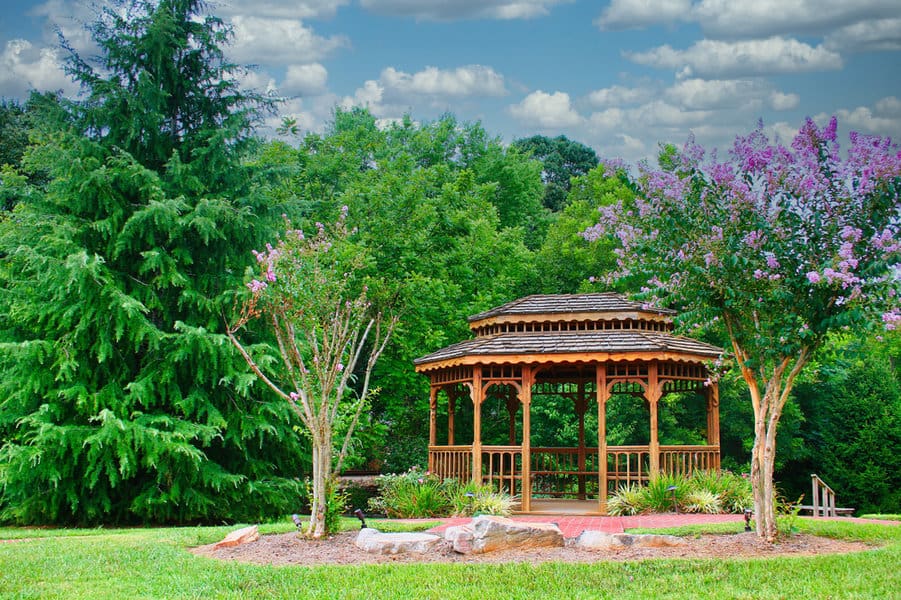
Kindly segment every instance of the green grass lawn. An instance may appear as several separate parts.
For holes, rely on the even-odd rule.
[[[784,557],[761,559],[650,560],[638,562],[599,562],[591,564],[455,564],[294,567],[265,567],[223,562],[188,554],[187,547],[215,542],[236,527],[49,530],[37,529],[0,529],[0,539],[42,538],[14,543],[0,543],[0,598],[361,598],[507,599],[576,598],[887,598],[901,590],[901,526],[850,523],[799,519],[795,524],[801,531],[846,539],[864,540],[880,547],[864,552],[816,557]],[[261,526],[264,534],[293,530],[289,522]],[[418,526],[373,521],[373,525],[384,530],[410,529]],[[719,527],[680,528],[680,535],[725,530]],[[357,521],[347,521],[347,527],[358,527]]]

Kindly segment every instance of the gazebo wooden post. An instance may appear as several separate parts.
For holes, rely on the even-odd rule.
[[[522,461],[521,508],[522,512],[531,512],[531,457],[530,424],[532,380],[532,366],[523,366],[520,398],[523,408],[523,434],[521,449]]]
[[[713,446],[720,446],[720,440],[719,396],[718,383],[712,382],[707,388],[707,444]],[[710,466],[718,471],[720,467],[720,453],[718,452],[715,458],[715,465]]]
[[[586,495],[585,480],[586,457],[585,438],[585,417],[587,406],[585,391],[585,382],[583,378],[578,384],[578,396],[575,403],[575,409],[579,420],[578,437],[578,450],[577,461],[579,474],[578,477],[578,496],[580,500],[584,500]]]
[[[434,447],[437,443],[437,395],[440,389],[438,386],[431,386],[430,389],[429,412],[429,445]]]
[[[609,392],[607,388],[606,371],[606,363],[596,363],[596,396],[598,416],[598,512],[605,515],[607,511],[608,482],[607,484],[608,467],[606,433],[606,404],[609,397]]]
[[[484,394],[482,383],[482,370],[476,367],[473,374],[473,383],[471,392],[471,396],[473,403],[473,431],[472,454],[472,481],[478,484],[482,484],[481,415],[481,407]]]
[[[658,402],[661,396],[661,393],[658,382],[658,365],[656,361],[652,361],[648,368],[648,386],[646,394],[649,403],[650,423],[649,458],[649,475],[652,477],[658,476],[660,470],[658,430]]]
[[[430,448],[437,444],[437,395],[440,388],[433,385],[430,388],[429,411],[429,444]],[[430,450],[428,453],[428,468],[429,472],[435,472],[434,458],[433,454]]]

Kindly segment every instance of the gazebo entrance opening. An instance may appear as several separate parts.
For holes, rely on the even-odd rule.
[[[689,474],[695,470],[719,470],[719,426],[717,385],[709,381],[704,361],[720,356],[721,349],[670,334],[672,312],[646,308],[614,294],[588,294],[571,296],[531,296],[469,319],[477,338],[444,349],[416,361],[418,370],[430,376],[429,470],[441,477],[485,483],[519,498],[521,512],[545,511],[550,500],[584,501],[581,512],[605,513],[607,495],[623,484],[647,482],[657,472]],[[701,395],[706,416],[705,439],[682,440],[680,445],[661,444],[661,400],[672,393],[678,406],[686,397]],[[608,433],[608,413],[618,416]],[[642,415],[630,421],[621,418],[626,413]],[[665,431],[664,441],[673,441]]]

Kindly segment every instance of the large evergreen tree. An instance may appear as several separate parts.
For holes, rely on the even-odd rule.
[[[304,452],[291,432],[288,407],[254,391],[245,365],[225,338],[223,316],[235,302],[229,291],[239,283],[251,253],[272,230],[271,212],[281,213],[254,184],[253,173],[239,162],[254,118],[267,105],[261,98],[241,92],[235,80],[237,68],[224,59],[221,48],[230,33],[219,20],[204,15],[199,0],[135,0],[102,12],[90,29],[101,55],[87,61],[70,49],[69,73],[84,86],[84,101],[61,104],[58,120],[48,119],[24,158],[24,169],[48,173],[46,185],[29,185],[23,178],[5,177],[2,184],[17,186],[18,207],[0,226],[0,255],[7,254],[0,271],[0,427],[0,507],[3,519],[22,522],[177,521],[244,519],[291,507],[299,488],[295,480]]]

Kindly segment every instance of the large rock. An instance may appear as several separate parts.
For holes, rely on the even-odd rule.
[[[591,530],[585,530],[575,539],[572,545],[578,548],[596,550],[619,550],[629,547],[641,547],[648,548],[678,546],[682,546],[687,543],[684,539],[676,536],[652,534],[632,534],[620,533],[612,534]]]
[[[218,549],[237,546],[243,544],[256,541],[260,538],[258,527],[254,525],[237,530],[230,533],[221,541],[214,545],[213,549]]]
[[[438,535],[423,533],[383,533],[373,528],[365,528],[360,531],[355,542],[356,546],[365,551],[376,554],[391,554],[410,553],[423,554],[432,550],[441,539]]]
[[[564,545],[563,535],[557,524],[517,522],[507,518],[494,516],[480,516],[473,519],[470,524],[450,527],[445,531],[445,539],[451,542],[455,551],[459,553],[483,553],[507,549],[520,549],[542,547],[559,547]]]

